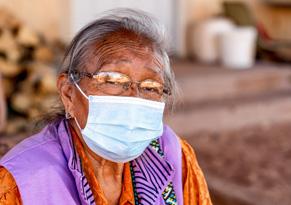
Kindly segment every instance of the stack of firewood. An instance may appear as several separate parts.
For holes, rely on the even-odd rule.
[[[37,116],[46,112],[56,98],[56,75],[57,71],[56,66],[58,64],[63,52],[63,45],[58,42],[49,42],[41,35],[32,30],[8,12],[3,9],[0,9],[0,72],[2,75],[2,83],[9,115],[12,120],[17,119],[19,122],[19,117],[25,121],[33,119]],[[13,125],[9,126],[9,122],[7,128],[15,129]]]

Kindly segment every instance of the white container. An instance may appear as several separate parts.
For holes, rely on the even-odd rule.
[[[238,69],[243,69],[250,68],[254,65],[256,46],[257,32],[255,28],[251,27],[238,27],[230,31],[226,32],[220,35],[219,39],[220,51],[220,58],[221,62],[225,67],[229,68]]]
[[[230,20],[222,18],[217,18],[219,19],[213,19],[202,22],[195,26],[192,32],[191,47],[192,52],[199,62],[200,61],[206,63],[216,63],[219,57],[218,38],[219,34],[223,34],[225,32],[231,31],[235,27],[234,25]]]

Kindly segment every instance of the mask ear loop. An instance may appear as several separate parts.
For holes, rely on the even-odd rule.
[[[89,100],[88,96],[85,94],[79,86],[74,79],[73,75],[72,74],[71,72],[70,76],[73,81],[74,84],[83,96],[88,100]],[[78,119],[77,121],[76,117],[73,117],[76,123],[76,124],[80,131],[82,131],[82,130],[79,123],[78,124]]]
[[[74,85],[77,87],[80,92],[85,98],[89,100],[89,98],[82,90],[79,86],[74,79],[73,75],[72,74],[71,72],[70,76],[73,81]]]
[[[82,131],[82,130],[76,118],[77,117],[73,117],[76,123],[76,124],[80,131]]]

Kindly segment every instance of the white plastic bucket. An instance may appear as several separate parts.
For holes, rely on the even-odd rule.
[[[219,38],[220,50],[220,58],[221,62],[225,67],[229,68],[238,69],[243,69],[250,68],[254,65],[255,55],[256,45],[257,33],[256,29],[252,27],[238,27],[230,31],[222,33]]]
[[[230,20],[221,18],[219,19],[213,19],[202,22],[195,26],[193,31],[192,32],[192,42],[191,49],[194,56],[199,61],[206,63],[216,63],[219,57],[218,38],[219,34],[233,30],[234,26],[234,25]]]

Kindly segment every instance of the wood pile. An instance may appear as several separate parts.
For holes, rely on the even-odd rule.
[[[57,92],[55,83],[57,71],[56,66],[59,62],[64,48],[63,44],[59,42],[49,42],[40,34],[35,32],[7,11],[3,9],[0,9],[0,73],[2,76],[2,84],[6,101],[9,119],[13,119],[7,126],[8,132],[14,132],[16,128],[20,121],[27,123],[27,120],[32,120],[37,116],[46,112],[56,98],[56,94]],[[14,123],[15,119],[18,123]]]

